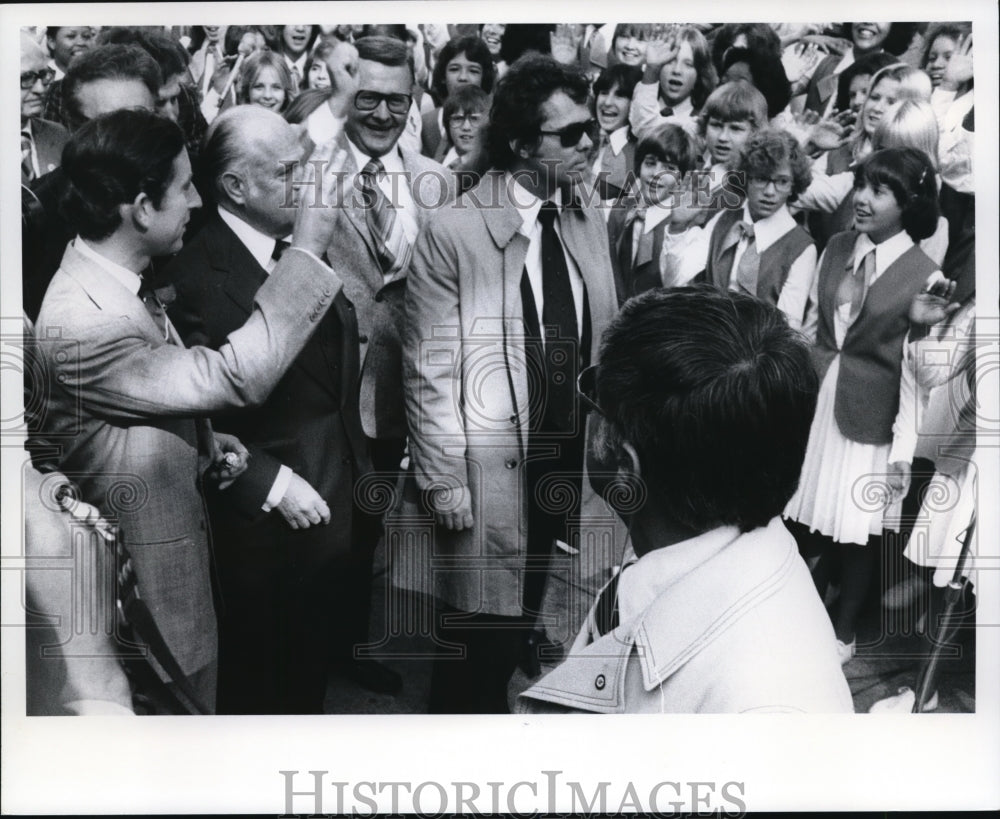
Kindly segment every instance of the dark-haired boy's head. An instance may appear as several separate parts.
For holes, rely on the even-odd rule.
[[[627,302],[604,335],[596,378],[596,399],[605,417],[598,434],[600,461],[626,463],[625,443],[634,448],[646,494],[646,513],[657,515],[677,526],[700,533],[727,524],[748,532],[779,515],[796,489],[815,408],[818,385],[805,341],[789,327],[779,310],[755,298],[702,286],[649,291]]]
[[[118,110],[98,117],[81,126],[63,150],[62,168],[69,185],[62,206],[65,217],[83,239],[103,240],[117,231],[123,223],[123,209],[137,204],[141,197],[154,211],[162,208],[181,167],[190,182],[190,165],[187,158],[183,133],[175,123],[153,112],[138,110]],[[152,228],[151,243],[163,239],[168,247],[155,247],[159,254],[177,251],[190,208],[201,204],[193,191],[186,204],[170,202],[173,217],[170,227],[158,222],[156,228],[165,230],[171,236],[161,236]]]
[[[640,182],[640,190],[647,204],[665,201],[696,166],[698,161],[696,144],[693,138],[681,127],[673,124],[666,124],[657,128],[642,139],[635,148],[634,171]]]
[[[70,130],[75,130],[88,120],[105,113],[124,108],[136,108],[155,109],[162,80],[160,69],[149,53],[136,45],[108,44],[87,51],[76,58],[63,80],[63,96]]]

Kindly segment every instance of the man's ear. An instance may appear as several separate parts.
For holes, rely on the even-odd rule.
[[[531,145],[519,139],[514,139],[509,142],[510,149],[515,156],[521,159],[527,159],[532,155],[533,149]]]
[[[153,213],[156,209],[148,194],[140,192],[131,204],[124,204],[119,207],[123,222],[130,218],[138,230],[144,233],[150,228],[153,218]]]
[[[232,170],[223,173],[220,179],[221,186],[228,198],[236,204],[245,205],[247,196],[247,183],[244,176]]]
[[[641,467],[637,452],[631,444],[627,441],[621,441],[619,445],[618,456],[618,471],[627,480],[642,481]]]

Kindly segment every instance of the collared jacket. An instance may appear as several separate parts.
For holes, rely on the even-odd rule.
[[[741,535],[734,528],[711,533],[734,538],[732,542],[667,586],[643,612],[600,636],[593,610],[566,660],[518,698],[519,713],[636,713],[853,712],[851,695],[838,659],[833,629],[793,538],[777,517],[766,526]],[[624,570],[641,571],[641,562]]]

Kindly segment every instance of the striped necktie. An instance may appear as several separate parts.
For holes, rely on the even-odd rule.
[[[377,183],[379,175],[385,172],[380,160],[376,158],[369,161],[359,174],[361,190],[366,211],[366,221],[376,249],[376,255],[384,276],[388,278],[393,278],[407,268],[412,250],[393,207]]]
[[[21,131],[21,156],[22,160],[21,167],[21,171],[26,180],[30,182],[35,178],[35,174],[32,159],[32,152],[33,142],[31,132],[26,128]]]
[[[736,273],[736,280],[740,290],[751,295],[756,295],[759,271],[759,257],[755,240],[754,224],[740,221],[739,226],[747,242],[745,250],[738,263]]]

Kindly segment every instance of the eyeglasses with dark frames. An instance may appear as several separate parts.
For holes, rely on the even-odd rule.
[[[34,71],[22,72],[20,75],[20,86],[22,90],[30,90],[40,79],[44,86],[48,86],[53,80],[55,76],[55,72],[50,67],[39,71]]]
[[[356,93],[354,99],[354,106],[358,111],[369,112],[376,110],[384,100],[389,112],[395,114],[408,114],[412,101],[412,96],[408,94],[397,93],[391,94],[383,94],[375,91],[361,90]]]
[[[539,134],[545,136],[549,135],[559,137],[562,147],[570,148],[579,144],[581,138],[585,133],[593,143],[599,138],[600,126],[594,118],[584,121],[572,123],[558,130],[539,130]]]
[[[596,400],[596,374],[598,365],[591,365],[581,370],[577,378],[577,394],[580,400],[584,412],[595,412],[603,418],[607,419],[607,416]]]
[[[471,126],[476,127],[480,125],[486,117],[483,113],[478,112],[472,113],[455,114],[449,117],[448,124],[454,127],[459,127],[468,121]]]

